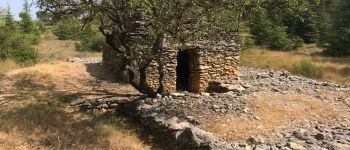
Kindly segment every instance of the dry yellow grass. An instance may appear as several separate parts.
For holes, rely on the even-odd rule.
[[[131,121],[121,115],[108,113],[91,115],[77,112],[75,109],[69,107],[64,102],[74,96],[84,97],[91,100],[103,97],[119,96],[120,97],[139,94],[129,85],[124,85],[104,80],[109,77],[99,64],[92,64],[86,65],[75,63],[70,63],[64,62],[66,58],[74,56],[81,57],[92,57],[101,56],[101,53],[93,52],[76,52],[74,44],[78,41],[61,41],[51,34],[46,34],[38,45],[34,46],[40,54],[41,59],[39,64],[31,67],[21,68],[14,61],[8,60],[0,62],[0,149],[16,149],[20,150],[33,149],[101,149],[130,150],[145,150],[153,148],[138,134],[138,127]]]
[[[350,58],[338,58],[315,56],[305,55],[294,53],[289,52],[271,51],[265,49],[261,49],[255,48],[256,49],[251,49],[241,54],[241,64],[244,66],[260,68],[267,69],[284,70],[293,71],[293,66],[298,64],[305,60],[314,64],[322,69],[323,73],[321,77],[316,79],[326,81],[335,82],[343,84],[350,84]]]
[[[14,70],[19,68],[21,67],[17,64],[16,63],[15,61],[7,59],[7,60],[2,61],[1,59],[0,62],[0,77],[2,73],[3,74],[9,71]]]
[[[228,116],[224,117],[213,117],[214,119],[207,124],[200,127],[215,134],[220,137],[229,141],[245,140],[251,136],[259,137],[272,138],[272,139],[290,128],[290,126],[300,126],[309,121],[317,121],[321,123],[327,123],[350,118],[348,108],[344,108],[330,104],[329,102],[321,101],[304,94],[291,94],[287,95],[268,93],[261,93],[254,97],[250,101],[250,111],[261,118],[260,120]]]
[[[47,33],[41,38],[43,38],[41,42],[37,45],[34,46],[38,51],[40,54],[41,62],[47,62],[61,60],[65,60],[69,57],[74,57],[72,56],[81,57],[92,57],[101,56],[101,53],[97,52],[80,52],[76,51],[75,47],[75,43],[78,43],[78,41],[70,40],[58,40],[56,36],[52,35],[51,33]]]
[[[106,96],[127,95],[139,94],[133,88],[127,85],[120,85],[116,83],[111,83],[107,81],[98,81],[98,74],[92,71],[101,71],[95,68],[93,69],[89,68],[99,66],[87,66],[80,64],[61,62],[53,62],[48,64],[42,64],[31,67],[14,70],[6,73],[0,81],[1,85],[0,94],[0,149],[103,149],[115,149],[119,150],[129,149],[134,150],[151,149],[151,146],[144,143],[137,131],[137,127],[123,116],[108,113],[91,115],[80,113],[74,109],[69,107],[64,103],[70,95],[80,95],[88,99],[93,99]]]

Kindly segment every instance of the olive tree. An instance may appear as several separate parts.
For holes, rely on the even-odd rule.
[[[129,83],[141,92],[153,96],[157,93],[166,93],[166,88],[163,83],[164,72],[163,71],[164,62],[162,61],[164,50],[164,43],[176,43],[180,49],[183,44],[201,40],[208,40],[213,42],[231,39],[235,32],[234,24],[236,20],[225,14],[229,14],[234,10],[236,0],[215,0],[211,1],[203,0],[38,0],[37,3],[42,11],[47,11],[55,15],[80,14],[83,21],[86,23],[97,19],[99,22],[99,31],[105,36],[107,44],[122,57],[123,61],[120,67],[122,68],[125,81]],[[152,61],[156,61],[159,65],[158,71],[160,76],[159,79],[160,85],[158,89],[153,89],[148,86],[146,80],[146,69]]]

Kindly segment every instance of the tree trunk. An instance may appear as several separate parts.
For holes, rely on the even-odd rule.
[[[123,82],[125,82],[130,84],[141,93],[146,94],[152,97],[156,97],[156,92],[150,87],[148,85],[146,81],[146,70],[149,65],[151,61],[148,61],[142,65],[140,65],[140,63],[136,56],[136,50],[133,49],[124,44],[124,41],[118,37],[114,37],[114,36],[118,36],[120,34],[114,34],[106,37],[109,42],[108,43],[109,45],[114,44],[111,47],[113,50],[120,54],[121,60],[119,65],[120,68],[118,69],[120,77],[117,77]]]
[[[127,80],[125,82],[129,83],[136,89],[140,92],[149,96],[154,97],[156,96],[156,92],[149,86],[148,87],[147,80],[146,70],[148,66],[149,65],[143,66],[139,66],[137,62],[134,60],[128,60],[128,62],[126,62],[123,71],[123,76],[122,78]]]
[[[158,49],[158,53],[157,60],[159,66],[158,67],[159,79],[158,77],[159,86],[157,90],[157,93],[159,93],[164,96],[164,95],[168,95],[168,91],[167,93],[166,88],[164,82],[164,59],[163,61],[164,53],[164,44],[165,40],[164,35],[159,34],[156,43],[156,49]]]

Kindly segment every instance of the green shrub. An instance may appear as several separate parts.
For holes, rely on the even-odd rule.
[[[57,22],[54,28],[53,33],[61,40],[78,39],[80,35],[81,31],[81,28],[80,23],[78,20],[71,17],[67,17]]]
[[[297,36],[296,38],[292,39],[293,43],[292,49],[297,49],[303,47],[304,43],[304,41],[301,37]]]
[[[40,42],[41,38],[41,34],[39,33],[32,32],[34,33],[27,34],[26,33],[24,37],[25,39],[25,40],[29,42],[31,45],[36,44],[38,44]]]
[[[328,36],[329,42],[327,46],[326,54],[337,56],[350,56],[350,11],[349,7],[350,5],[350,1],[348,0],[338,0],[337,2],[336,0],[336,5],[335,10],[332,15],[332,26],[330,30],[331,33]]]
[[[299,63],[294,65],[293,65],[290,71],[291,72],[294,74],[295,74],[311,78],[321,78],[323,74],[323,69],[321,67],[317,66],[310,61],[306,60],[304,60]]]
[[[265,44],[269,47],[267,48],[278,50],[290,50],[292,45],[292,41],[288,38],[288,36],[286,32],[286,27],[279,26],[275,26],[272,32],[268,33],[267,38]]]
[[[254,40],[255,40],[256,44],[260,45],[264,45],[266,42],[271,32],[272,34],[273,27],[272,29],[272,24],[268,17],[267,11],[264,9],[259,9],[256,14],[253,18],[250,28],[250,32],[253,36]]]
[[[6,30],[2,28],[1,30],[0,28],[0,59],[4,60],[9,58],[14,60],[18,63],[24,65],[29,65],[37,63],[38,59],[38,54],[36,50],[32,47],[32,42],[27,39],[25,35],[19,32],[14,32]]]
[[[248,49],[251,48],[255,45],[255,42],[253,38],[249,35],[244,37],[240,40],[241,50],[244,51]]]
[[[75,46],[77,51],[96,51],[101,52],[105,44],[105,37],[100,34],[96,34],[95,36],[81,38],[80,43],[77,43]]]
[[[105,37],[100,33],[93,29],[91,24],[89,24],[83,29],[80,35],[80,43],[75,44],[76,50],[79,51],[98,51],[98,52],[102,51],[103,47],[105,44]]]
[[[253,21],[252,21],[250,33],[252,34],[256,44],[260,45],[264,45],[271,49],[280,50],[289,50],[293,48],[293,41],[289,39],[287,32],[287,27],[274,25],[270,20],[266,9],[260,9],[253,18]]]

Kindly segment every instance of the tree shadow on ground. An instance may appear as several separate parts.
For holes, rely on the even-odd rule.
[[[149,134],[144,134],[141,127],[138,127],[138,122],[119,113],[111,113],[111,112],[96,114],[78,113],[75,109],[68,107],[68,103],[72,100],[79,97],[87,97],[91,96],[97,99],[106,98],[119,98],[135,96],[135,94],[117,90],[113,91],[97,88],[90,91],[86,89],[73,93],[67,90],[63,90],[57,89],[54,84],[50,83],[50,77],[34,73],[35,74],[21,74],[13,79],[14,82],[12,92],[7,94],[5,93],[0,94],[0,133],[6,133],[11,141],[15,140],[24,141],[30,145],[33,149],[165,149],[160,146],[151,140]],[[96,81],[96,87],[101,83]]]
[[[12,134],[14,133],[22,135],[26,135],[25,140],[37,148],[62,149],[139,149],[144,147],[141,143],[147,143],[153,147],[155,147],[150,149],[158,149],[155,143],[150,142],[149,137],[138,135],[141,133],[140,129],[134,121],[118,113],[117,114],[109,112],[101,114],[90,114],[76,113],[76,111],[67,111],[67,106],[58,99],[53,99],[49,101],[41,99],[46,99],[50,97],[37,97],[38,102],[29,104],[25,106],[5,111],[0,111],[0,132]]]
[[[34,104],[30,104],[24,107],[5,112],[0,112],[0,129],[4,132],[12,132],[15,130],[21,134],[28,135],[27,140],[42,146],[57,149],[63,149],[72,148],[72,149],[85,147],[88,148],[107,148],[108,143],[104,137],[108,136],[108,134],[101,131],[103,129],[98,126],[98,118],[88,119],[77,119],[72,113],[68,113],[64,111],[54,103],[36,103]]]
[[[87,68],[87,72],[92,76],[99,80],[106,80],[114,82],[117,82],[117,78],[113,72],[113,71],[105,67],[100,63],[88,63],[90,64],[85,64],[86,68]]]

